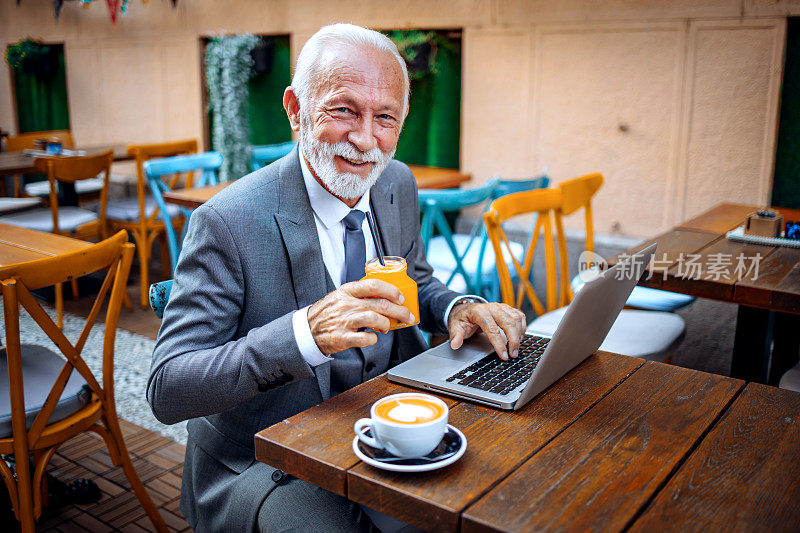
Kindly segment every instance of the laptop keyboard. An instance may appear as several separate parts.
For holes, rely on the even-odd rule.
[[[550,339],[525,334],[522,339],[518,357],[507,361],[500,360],[495,351],[450,377],[446,381],[502,395],[506,395],[528,380],[539,361]]]

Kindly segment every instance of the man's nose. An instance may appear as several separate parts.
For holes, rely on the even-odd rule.
[[[362,117],[357,123],[356,127],[349,132],[348,139],[353,145],[361,151],[364,152],[368,151],[377,146],[377,140],[374,135],[373,127],[371,117]]]

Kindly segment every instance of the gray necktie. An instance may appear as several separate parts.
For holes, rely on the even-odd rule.
[[[353,281],[360,280],[365,274],[366,252],[365,237],[362,229],[362,225],[365,218],[365,213],[359,210],[353,209],[343,220],[345,227],[345,235],[344,239],[345,249],[345,283]]]

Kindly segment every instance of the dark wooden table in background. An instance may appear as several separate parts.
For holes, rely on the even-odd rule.
[[[677,226],[671,230],[636,246],[624,253],[629,253],[657,241],[656,268],[648,272],[639,285],[737,304],[738,308],[736,335],[731,375],[749,381],[777,384],[782,374],[797,362],[800,345],[800,249],[744,243],[727,239],[725,233],[743,224],[748,214],[758,209],[757,205],[721,204],[706,212]],[[705,270],[719,254],[732,258],[728,277],[717,278]],[[748,265],[760,254],[758,273],[754,280],[752,273],[735,272],[736,259],[741,253]],[[697,261],[704,268],[699,276],[687,276],[686,270],[681,270],[681,261],[692,255],[698,256]],[[784,220],[800,220],[800,210],[774,207],[784,215]],[[609,264],[614,264],[620,256],[609,258]]]
[[[30,173],[35,173],[38,171],[34,165],[35,157],[21,152],[0,152],[0,176]],[[107,145],[81,148],[81,146],[73,150],[83,150],[89,155],[100,153],[109,149],[114,149],[114,161],[123,161],[134,160],[127,152],[127,145]]]
[[[606,531],[721,530],[799,530],[800,518],[800,393],[614,354],[596,353],[518,412],[507,412],[443,397],[450,407],[450,422],[467,436],[468,450],[459,461],[441,470],[416,474],[386,472],[360,462],[351,449],[354,421],[369,414],[369,405],[385,395],[412,390],[380,376],[256,434],[256,458],[308,482],[426,530],[453,531],[601,530]]]

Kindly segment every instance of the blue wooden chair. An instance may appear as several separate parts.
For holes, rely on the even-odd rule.
[[[149,297],[150,305],[158,318],[163,318],[163,314],[169,298],[173,284],[173,279],[163,281],[151,284],[149,290]]]
[[[484,225],[479,220],[470,234],[452,234],[443,213],[455,211],[506,195],[511,193],[547,187],[549,180],[545,175],[530,180],[493,179],[482,188],[469,190],[419,190],[422,218],[422,235],[426,248],[428,261],[434,269],[435,275],[453,290],[481,295],[491,301],[499,301],[500,291],[494,255],[487,251],[488,240]],[[520,259],[525,247],[519,243],[512,243],[512,251]],[[441,235],[432,236],[434,226]],[[504,258],[511,265],[511,254]],[[484,195],[488,188],[488,197]]]
[[[287,155],[294,147],[297,143],[293,141],[283,143],[266,145],[254,146],[250,147],[251,161],[251,168],[253,172]]]
[[[144,163],[144,170],[155,201],[164,219],[166,233],[169,249],[172,273],[175,270],[182,240],[187,228],[192,210],[180,206],[180,211],[186,217],[180,239],[176,236],[170,213],[163,198],[163,193],[175,189],[183,181],[184,188],[201,187],[217,184],[218,180],[217,173],[223,162],[222,156],[216,152],[207,152],[200,154],[192,154],[151,160]],[[202,172],[198,179],[194,180],[194,174],[198,171]]]

